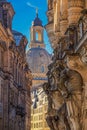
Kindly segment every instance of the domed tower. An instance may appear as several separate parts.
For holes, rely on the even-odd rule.
[[[42,86],[44,82],[47,82],[47,78],[46,74],[48,70],[48,66],[51,62],[51,55],[45,50],[44,37],[44,28],[42,24],[42,22],[39,18],[38,15],[38,11],[36,14],[36,17],[32,23],[32,25],[30,31],[30,39],[31,37],[30,42],[29,49],[27,53],[27,61],[29,65],[29,67],[31,70],[33,78],[31,92],[32,105],[31,106],[31,130],[34,130],[36,127],[36,129],[40,130],[42,129],[49,130],[49,128],[47,124],[45,119],[46,117],[45,118],[47,111],[48,104],[47,101],[47,96],[43,90],[43,88]],[[37,125],[38,123],[40,127],[35,126],[35,128],[33,128],[33,127],[36,123],[37,121]],[[35,120],[34,121],[35,116],[37,119]],[[44,116],[44,121],[43,119]],[[38,118],[37,117],[38,115]]]
[[[27,61],[32,72],[33,76],[33,86],[35,87],[44,83],[47,79],[46,74],[48,70],[48,65],[49,65],[51,61],[51,57],[49,53],[45,50],[44,37],[44,28],[42,24],[42,22],[39,18],[38,15],[38,11],[36,14],[36,17],[32,23],[32,25],[30,31],[30,43],[29,48],[30,48],[28,52],[27,53]]]
[[[48,109],[47,102],[47,96],[43,90],[43,86],[42,88],[43,83],[47,81],[47,77],[46,74],[48,70],[48,66],[51,62],[51,57],[49,53],[45,50],[44,37],[44,28],[42,24],[42,21],[39,19],[38,14],[39,13],[36,13],[36,17],[32,23],[32,25],[30,31],[31,36],[29,48],[30,48],[28,52],[27,53],[27,61],[32,72],[33,78],[31,92],[32,105],[31,106],[31,118],[32,116],[31,122],[32,126],[31,124],[31,130],[33,130],[33,126],[35,125],[36,121],[36,120],[32,120],[36,117],[37,117],[37,124],[39,124],[38,130],[45,129],[49,130],[49,126],[48,128],[47,125],[46,121],[47,120],[43,120],[43,116],[44,118],[45,119],[45,113],[47,113],[47,107]],[[45,125],[46,123],[46,129],[45,127],[44,123]],[[41,114],[41,118],[40,116]]]
[[[43,29],[42,21],[39,19],[38,14],[39,13],[36,13],[36,17],[32,23],[32,26],[30,32],[31,30],[31,37],[30,48],[39,48],[37,47],[45,48],[43,37],[43,33],[44,27]]]

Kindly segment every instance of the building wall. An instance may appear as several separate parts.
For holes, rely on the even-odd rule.
[[[16,42],[14,39],[12,32],[12,28],[10,28],[11,26],[6,27],[3,22],[1,23],[0,21],[0,130],[29,130],[30,128],[30,111],[31,103],[30,88],[32,84],[32,76],[30,71],[27,65],[25,58],[25,47],[27,43],[27,41],[26,37],[22,35],[22,38],[18,46]],[[28,120],[28,126],[26,129],[26,120]],[[29,114],[27,119],[27,110],[29,111],[28,114]],[[7,6],[4,7],[8,7],[9,2],[8,4],[6,1]],[[0,4],[1,6],[1,1]],[[10,13],[11,15],[11,12]],[[29,109],[26,109],[27,108]]]
[[[48,12],[47,10],[48,23],[46,27],[47,32],[49,37],[49,39],[53,48],[55,49],[61,37],[62,36],[63,36],[67,29],[70,24],[76,24],[79,19],[81,15],[81,11],[86,8],[86,1],[84,0],[79,0],[75,1],[71,0],[72,1],[65,0],[63,3],[63,0],[52,0],[54,1],[48,0]]]
[[[48,126],[46,122],[46,115],[48,107],[48,104],[47,97],[42,88],[38,88],[34,94],[34,90],[32,93],[32,97],[31,95],[32,99],[32,104],[33,102],[31,109],[31,130],[49,130]],[[36,108],[33,107],[35,106],[33,106],[35,102],[35,93],[37,93],[37,99],[38,97],[36,104]]]
[[[87,21],[87,9],[86,4],[87,4],[85,0],[52,0],[54,1],[48,0],[48,12],[47,10],[48,23],[46,27],[48,34],[49,38],[54,49],[53,62],[49,65],[48,78],[48,82],[43,85],[45,93],[47,94],[48,100],[48,108],[47,117],[46,119],[49,126],[51,130],[86,130],[87,128],[87,102],[86,104],[87,88],[87,60],[86,55],[87,57]],[[53,27],[57,26],[59,28],[56,28],[57,30]]]

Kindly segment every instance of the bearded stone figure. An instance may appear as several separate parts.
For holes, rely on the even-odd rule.
[[[58,85],[59,87],[59,82],[60,74],[61,70],[65,68],[61,65],[58,65],[59,62],[57,61],[53,63],[49,66],[49,70],[47,74],[48,76],[48,83],[45,83],[43,86],[44,90],[46,93],[48,97],[48,113],[47,122],[50,128],[50,129],[55,130],[66,130],[66,128],[64,122],[64,118],[60,117],[62,118],[59,117],[58,112],[62,107],[64,103],[64,100],[60,91],[59,90]],[[61,123],[61,127],[60,125]]]
[[[48,111],[47,115],[48,115],[46,119],[47,122],[49,127],[50,127],[51,130],[67,130],[64,128],[66,128],[64,123],[64,119],[61,115],[61,118],[59,114],[58,113],[58,112],[61,108],[64,103],[63,99],[60,92],[57,90],[50,90],[51,85],[50,87],[48,83],[44,83],[43,87],[44,89],[44,90],[48,96]]]
[[[61,78],[60,82],[61,86],[60,84],[61,88],[63,86],[65,86],[66,90],[67,88],[68,95],[65,100],[66,100],[66,103],[68,115],[67,118],[71,126],[70,125],[71,129],[72,130],[80,130],[81,128],[81,119],[80,121],[81,117],[81,112],[82,98],[82,94],[81,96],[82,91],[83,81],[81,76],[77,71],[68,69],[66,69],[62,71],[61,74]]]
[[[47,120],[48,124],[52,130],[67,130],[67,126],[64,120],[64,115],[62,116],[58,113],[60,113],[59,111],[65,103],[66,104],[66,108],[67,110],[64,114],[67,112],[67,117],[66,115],[67,123],[71,125],[69,126],[71,130],[80,130],[81,126],[81,113],[82,97],[81,93],[82,93],[83,80],[81,76],[77,71],[66,68],[63,64],[56,60],[56,62],[52,63],[49,67],[49,72],[47,73],[48,77],[48,84],[44,84],[44,89],[46,93],[48,96],[48,115]],[[59,119],[55,120],[55,118],[56,117]]]

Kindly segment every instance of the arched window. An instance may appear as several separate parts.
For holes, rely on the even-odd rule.
[[[36,41],[40,41],[41,43],[42,39],[42,31],[40,30],[36,30],[36,35],[35,33],[36,37]]]
[[[36,41],[38,41],[38,32],[36,32]]]
[[[41,71],[43,74],[44,70],[44,66],[41,67]]]

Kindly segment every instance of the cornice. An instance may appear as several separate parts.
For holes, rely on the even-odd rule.
[[[68,8],[73,7],[79,7],[83,8],[84,6],[84,1],[82,0],[69,0],[69,3]]]

